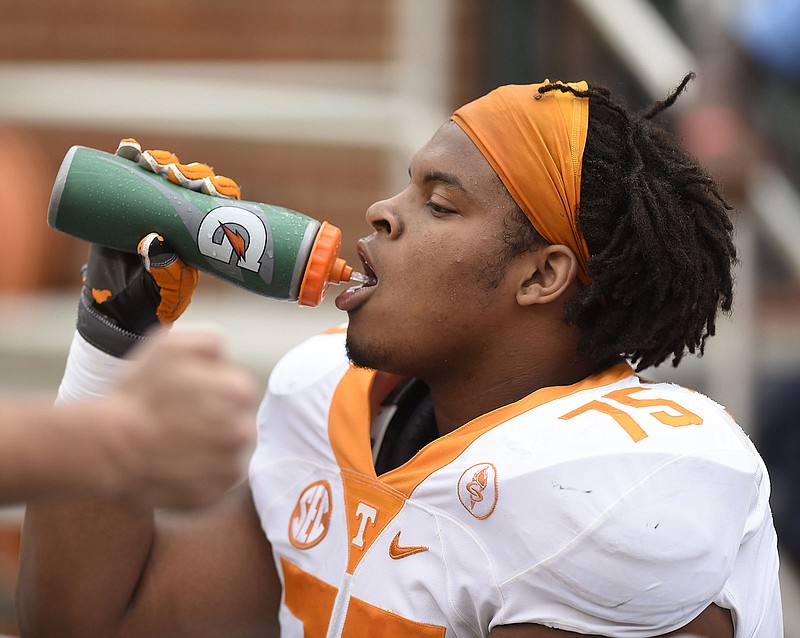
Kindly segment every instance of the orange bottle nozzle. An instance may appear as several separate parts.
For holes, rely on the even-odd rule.
[[[344,259],[337,257],[330,272],[330,283],[336,284],[344,282],[350,281],[354,269],[348,265]]]
[[[327,290],[330,283],[336,284],[349,281],[353,273],[353,269],[339,255],[341,244],[341,232],[339,228],[327,222],[322,223],[312,247],[298,296],[298,304],[302,306],[316,306],[320,304]]]

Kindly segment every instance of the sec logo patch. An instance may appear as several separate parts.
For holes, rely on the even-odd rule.
[[[307,549],[317,544],[324,538],[328,531],[331,513],[332,502],[330,485],[324,479],[311,484],[304,489],[299,498],[290,519],[288,532],[291,544],[300,549]]]

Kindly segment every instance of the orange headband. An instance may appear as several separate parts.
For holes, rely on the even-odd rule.
[[[582,160],[588,125],[588,99],[555,90],[540,95],[538,87],[551,83],[547,79],[543,84],[503,86],[457,110],[451,117],[471,139],[493,168],[513,198],[537,230],[549,243],[565,245],[573,251],[579,262],[578,276],[585,285],[589,280],[587,264],[589,256],[588,246],[577,226],[576,215],[579,207]],[[580,91],[586,91],[588,87],[586,82],[566,84]]]

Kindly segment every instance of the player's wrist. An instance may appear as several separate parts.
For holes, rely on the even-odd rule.
[[[127,360],[112,355],[98,348],[77,331],[74,336],[68,355],[64,374],[58,392],[56,403],[61,404],[68,404],[87,399],[102,397],[106,395],[109,387],[122,373],[128,364]]]

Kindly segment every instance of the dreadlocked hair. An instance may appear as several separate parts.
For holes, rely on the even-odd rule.
[[[721,195],[714,181],[692,156],[682,149],[672,135],[649,121],[672,105],[694,75],[690,73],[665,100],[659,101],[637,114],[613,99],[608,88],[592,85],[584,92],[557,82],[540,87],[539,92],[563,91],[589,100],[588,130],[583,159],[578,224],[590,251],[588,266],[590,281],[565,306],[564,321],[581,329],[578,353],[601,363],[624,356],[639,370],[656,366],[671,356],[676,367],[687,352],[702,355],[706,339],[715,333],[715,321],[719,310],[730,313],[733,293],[732,265],[736,262],[736,250],[732,239],[733,225],[729,217],[730,206]]]

